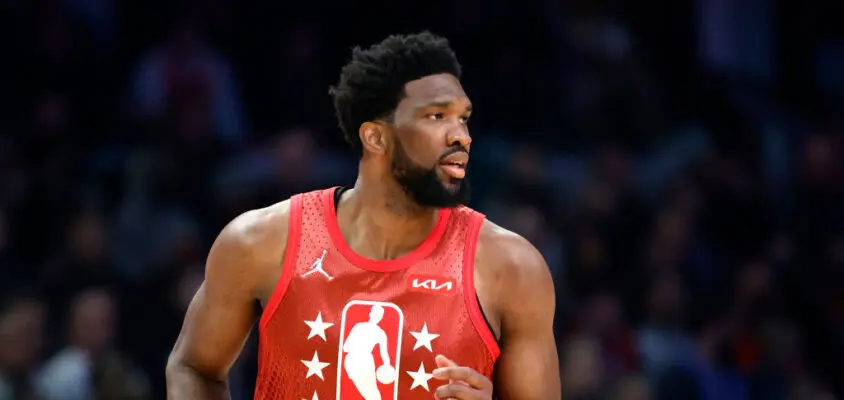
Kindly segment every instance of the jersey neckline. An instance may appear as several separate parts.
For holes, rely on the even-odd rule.
[[[378,272],[389,272],[408,268],[428,256],[436,247],[446,230],[452,209],[444,208],[438,209],[438,218],[433,229],[421,244],[408,254],[393,260],[376,260],[362,256],[354,251],[345,240],[340,229],[337,217],[334,192],[339,188],[335,187],[323,192],[323,204],[328,217],[326,222],[329,235],[335,247],[352,264],[363,269]]]

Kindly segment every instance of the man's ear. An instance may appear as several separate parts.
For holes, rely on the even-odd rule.
[[[363,149],[374,154],[386,154],[388,147],[388,136],[385,125],[375,122],[365,122],[360,126],[359,135]]]

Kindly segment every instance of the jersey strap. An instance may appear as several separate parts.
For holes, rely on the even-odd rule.
[[[278,281],[260,319],[259,325],[259,329],[264,329],[281,302],[283,298],[295,269],[299,251],[300,241],[302,233],[302,194],[291,197],[290,202],[288,233],[284,257],[282,263],[281,273]]]

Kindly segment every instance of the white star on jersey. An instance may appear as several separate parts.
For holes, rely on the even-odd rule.
[[[319,360],[316,350],[311,361],[301,359],[301,361],[308,369],[305,379],[313,375],[318,376],[321,380],[325,380],[322,371],[326,367],[331,363],[323,362]]]
[[[441,335],[437,334],[429,333],[426,322],[420,332],[416,332],[410,331],[410,334],[417,340],[413,348],[414,351],[423,346],[429,350],[429,351],[433,352],[431,344],[432,341]]]
[[[315,391],[312,396],[311,400],[319,400],[318,395],[317,397],[317,392]],[[303,400],[309,400],[307,399],[300,399]]]
[[[335,324],[322,321],[321,312],[319,312],[316,318],[312,321],[305,320],[304,322],[310,329],[308,340],[315,336],[318,336],[324,340],[322,341],[327,341],[325,334],[325,330]]]
[[[418,371],[405,371],[412,377],[413,381],[410,388],[411,390],[419,386],[423,387],[426,391],[430,391],[428,384],[428,381],[433,378],[433,374],[427,373],[424,368],[424,362],[420,364]]]

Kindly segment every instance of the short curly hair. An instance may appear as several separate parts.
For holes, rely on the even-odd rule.
[[[358,132],[360,126],[365,122],[383,118],[389,119],[404,95],[405,84],[411,81],[435,74],[448,73],[460,78],[461,74],[461,67],[447,39],[425,31],[420,33],[407,35],[393,35],[365,50],[358,47],[353,48],[351,61],[343,67],[338,84],[330,88],[329,92],[333,99],[337,119],[346,139],[361,158],[363,155],[363,148]]]

